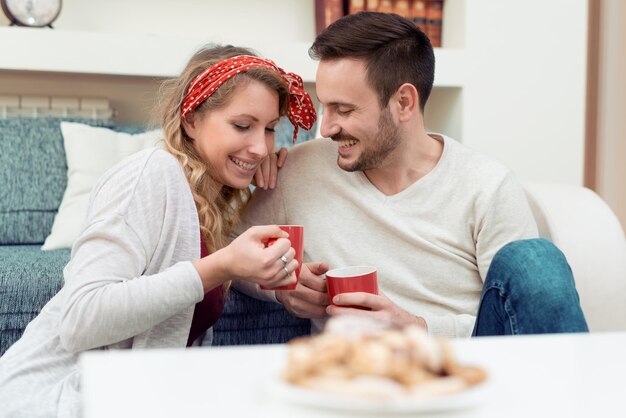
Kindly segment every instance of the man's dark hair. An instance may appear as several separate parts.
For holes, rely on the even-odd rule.
[[[419,95],[420,108],[423,112],[434,82],[435,59],[433,49],[429,39],[412,21],[395,14],[372,12],[361,12],[340,18],[319,34],[309,50],[309,54],[313,59],[330,60],[342,58],[358,58],[366,60],[367,81],[378,92],[381,108],[386,107],[391,97],[401,85],[408,82],[414,85]]]

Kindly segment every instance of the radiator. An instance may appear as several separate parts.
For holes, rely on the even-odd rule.
[[[35,96],[5,95],[0,95],[0,118],[17,117],[75,117],[97,119],[112,119],[114,115],[114,111],[111,107],[108,99],[79,97]]]

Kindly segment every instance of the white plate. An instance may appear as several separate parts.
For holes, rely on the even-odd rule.
[[[468,408],[478,406],[488,395],[490,384],[485,382],[456,393],[437,396],[430,398],[416,398],[406,397],[383,400],[377,400],[336,395],[304,388],[289,384],[277,376],[273,376],[267,384],[266,389],[279,400],[304,406],[365,413],[404,412],[425,412],[448,411]]]

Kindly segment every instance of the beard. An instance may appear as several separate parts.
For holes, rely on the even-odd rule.
[[[341,161],[341,157],[338,157],[337,163],[341,169],[348,172],[363,171],[379,168],[390,154],[395,150],[401,141],[398,128],[393,122],[389,107],[387,106],[380,114],[378,125],[378,131],[372,136],[364,139],[365,141],[358,141],[363,147],[362,152],[353,163],[346,163]],[[346,133],[343,133],[331,138],[334,140],[347,139],[358,139]]]

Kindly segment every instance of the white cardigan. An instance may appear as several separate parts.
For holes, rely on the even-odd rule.
[[[71,259],[64,271],[65,285],[28,326],[23,336],[0,359],[0,417],[16,416],[43,417],[71,417],[80,416],[78,358],[80,351],[94,349],[166,347],[185,347],[195,306],[204,296],[201,280],[191,261],[200,257],[200,232],[197,212],[187,181],[177,160],[164,150],[155,148],[140,152],[128,158],[105,173],[93,189],[88,212],[80,238],[73,244]]]

